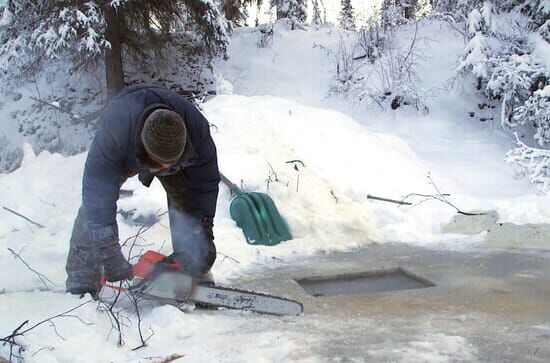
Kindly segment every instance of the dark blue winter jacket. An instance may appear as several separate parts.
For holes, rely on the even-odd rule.
[[[196,107],[176,93],[161,86],[144,84],[128,87],[123,91],[107,106],[100,119],[97,132],[89,150],[84,171],[82,198],[92,241],[96,243],[118,240],[118,231],[116,220],[117,202],[121,185],[128,177],[139,174],[139,180],[148,187],[156,174],[151,174],[145,163],[145,152],[139,136],[146,117],[155,109],[166,108],[177,112],[185,122],[188,131],[186,148],[179,162],[173,168],[158,175],[168,175],[183,171],[188,183],[186,187],[193,210],[199,217],[214,217],[220,177],[217,162],[216,148],[210,134],[209,123]]]

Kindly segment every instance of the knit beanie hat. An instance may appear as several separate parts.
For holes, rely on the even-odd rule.
[[[157,109],[150,114],[145,120],[141,134],[141,140],[146,151],[152,160],[161,164],[174,164],[179,160],[183,153],[186,145],[187,131],[185,123],[182,119],[176,112],[165,109]]]

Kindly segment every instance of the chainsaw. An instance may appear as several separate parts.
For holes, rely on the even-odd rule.
[[[134,277],[128,290],[133,293],[144,298],[166,303],[193,303],[201,306],[217,308],[225,308],[250,311],[258,313],[276,315],[300,315],[303,311],[303,305],[299,302],[285,298],[256,292],[221,286],[216,286],[213,282],[196,280],[183,271],[179,262],[155,251],[146,251],[133,267]],[[122,289],[118,286],[111,285],[102,278],[102,283],[105,287],[117,290]]]

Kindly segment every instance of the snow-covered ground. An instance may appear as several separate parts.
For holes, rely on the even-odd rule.
[[[433,200],[408,208],[366,199],[368,194],[396,199],[412,193],[431,194],[437,193],[428,176],[442,192],[451,194],[450,201],[463,210],[496,209],[504,222],[527,223],[550,222],[550,197],[538,197],[526,180],[516,180],[504,157],[512,142],[493,125],[484,125],[469,118],[466,112],[476,104],[465,92],[444,88],[463,42],[436,23],[420,29],[433,40],[427,45],[425,57],[417,68],[424,87],[439,91],[429,102],[430,115],[421,115],[410,109],[387,112],[361,109],[343,100],[326,98],[332,64],[318,44],[334,48],[341,37],[337,29],[287,31],[278,28],[271,47],[257,48],[258,34],[250,29],[238,29],[229,50],[229,61],[218,64],[217,71],[232,84],[233,91],[205,102],[203,109],[211,124],[222,172],[245,189],[270,193],[296,238],[273,247],[248,246],[229,214],[230,194],[226,187],[221,188],[214,227],[219,255],[213,270],[217,282],[226,282],[248,272],[261,273],[261,266],[274,265],[283,258],[300,264],[300,257],[321,251],[346,250],[374,242],[404,242],[440,248],[478,248],[484,236],[443,235],[438,228],[456,212],[451,206]],[[25,320],[36,322],[84,302],[64,293],[65,263],[72,224],[80,203],[80,186],[85,153],[69,157],[43,152],[37,155],[26,145],[23,166],[12,173],[0,175],[0,205],[18,212],[45,227],[41,228],[4,209],[0,210],[0,264],[4,272],[0,277],[0,338],[6,335]],[[19,339],[30,349],[23,353],[26,360],[39,362],[150,361],[145,358],[181,352],[187,361],[255,361],[322,360],[307,349],[314,341],[284,331],[283,319],[228,312],[194,312],[187,315],[170,306],[144,307],[141,313],[146,337],[150,327],[155,333],[143,350],[131,351],[139,343],[133,314],[126,331],[126,345],[118,349],[109,318],[92,303],[78,309],[80,318],[95,325],[89,326],[76,319],[65,318],[55,321],[60,338],[47,323]],[[119,201],[120,210],[135,210],[134,218],[166,210],[165,192],[157,181],[147,190],[134,178],[123,187],[134,190],[133,196]],[[170,252],[168,221],[167,216],[141,236],[142,248]],[[122,240],[136,234],[139,228],[119,215],[119,227]],[[54,282],[45,284],[53,291],[44,292],[44,283],[7,249],[19,254],[28,264]],[[81,352],[93,344],[94,354]],[[0,347],[0,356],[6,356],[6,347]]]

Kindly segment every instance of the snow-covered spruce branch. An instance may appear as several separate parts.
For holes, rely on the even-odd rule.
[[[507,153],[505,160],[509,163],[518,166],[520,170],[518,173],[521,176],[526,176],[530,182],[536,189],[539,194],[544,195],[550,193],[550,150],[530,147],[525,144],[516,136],[518,147],[511,150]]]
[[[99,110],[98,112],[93,112],[85,116],[81,116],[63,108],[59,106],[57,102],[48,102],[38,98],[30,97],[30,99],[41,104],[52,108],[62,113],[69,115],[73,121],[78,122],[83,122],[95,127],[97,125],[92,121],[98,118],[103,110]]]
[[[526,0],[521,7],[509,2],[468,2],[458,5],[449,3],[446,10],[467,15],[453,18],[467,30],[468,42],[460,57],[455,73],[455,79],[461,78],[468,83],[474,82],[480,97],[487,103],[500,103],[500,118],[502,130],[528,136],[527,144],[518,141],[518,146],[507,154],[506,161],[519,167],[521,176],[525,174],[540,194],[548,193],[548,153],[547,149],[550,144],[550,70],[545,65],[538,48],[547,46],[546,37],[547,33],[543,24],[550,14],[550,7],[542,6],[539,0]],[[526,146],[538,144],[541,148]]]
[[[97,4],[91,1],[78,4],[67,4],[63,8],[56,2],[43,0],[34,2],[16,0],[2,6],[3,18],[0,24],[0,68],[3,78],[10,80],[19,79],[37,71],[45,60],[59,57],[66,53],[77,53],[89,59],[97,57],[110,46],[103,36],[104,17]]]

